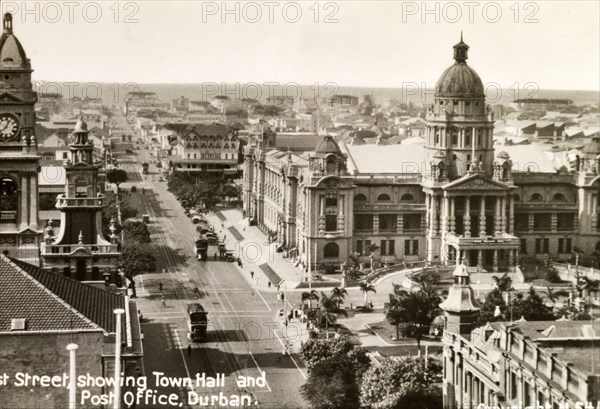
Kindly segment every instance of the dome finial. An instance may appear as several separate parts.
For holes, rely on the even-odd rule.
[[[9,34],[13,33],[12,32],[12,14],[7,12],[7,13],[4,14],[3,23],[3,29],[4,33]]]
[[[463,40],[463,33],[461,29],[461,35],[460,42],[453,47],[454,49],[454,58],[457,63],[464,63],[468,58],[468,51],[469,47]]]

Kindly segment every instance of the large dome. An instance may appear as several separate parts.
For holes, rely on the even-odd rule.
[[[12,15],[9,13],[5,13],[3,20],[3,32],[0,38],[0,68],[30,68],[30,63],[20,42],[13,34],[12,27]]]
[[[328,135],[323,138],[316,148],[315,152],[322,154],[328,154],[332,153],[337,154],[342,154],[338,144],[335,141],[332,136]]]
[[[468,58],[467,53],[469,46],[463,42],[461,37],[461,41],[454,46],[454,54],[455,64],[446,69],[441,76],[437,83],[435,93],[435,97],[466,98],[476,98],[485,97],[484,88],[483,84],[479,76],[472,68],[467,65],[466,60]]]

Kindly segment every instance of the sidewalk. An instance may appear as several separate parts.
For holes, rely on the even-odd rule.
[[[253,286],[262,290],[277,291],[276,284],[280,280],[288,291],[295,289],[303,280],[304,274],[299,267],[294,266],[294,261],[283,257],[283,253],[276,253],[276,243],[269,244],[267,238],[263,232],[255,226],[248,226],[248,221],[242,218],[241,212],[237,210],[224,210],[206,216],[208,220],[213,226],[221,239],[225,234],[225,241],[227,250],[232,251],[235,258],[239,257],[242,262],[243,277]],[[253,278],[249,272],[254,272]]]

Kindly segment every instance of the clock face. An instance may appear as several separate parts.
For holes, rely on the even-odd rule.
[[[13,116],[9,114],[0,114],[0,140],[8,141],[13,139],[17,134],[19,127],[17,119]]]

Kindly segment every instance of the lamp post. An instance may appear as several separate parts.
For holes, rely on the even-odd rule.
[[[72,343],[67,345],[66,349],[69,351],[70,363],[69,370],[70,368],[69,379],[69,387],[68,385],[69,393],[69,409],[76,409],[77,404],[76,395],[76,351],[78,348],[77,344]]]
[[[123,309],[115,309],[114,312],[116,316],[115,346],[115,369],[114,378],[115,382],[114,393],[114,409],[120,409],[121,397],[121,388],[120,384],[121,374],[120,375],[121,369],[121,317],[125,310]]]

